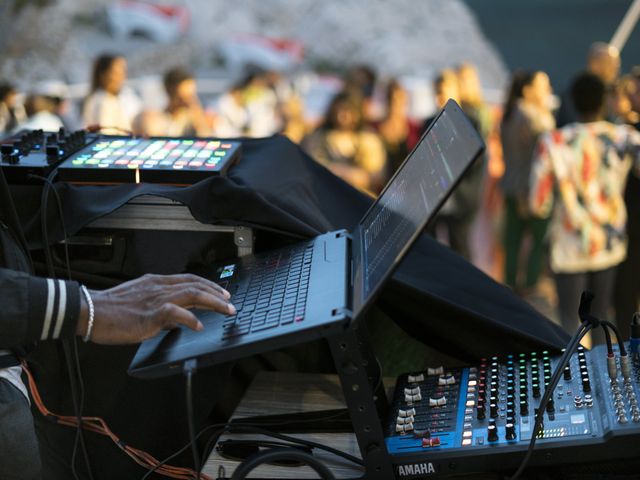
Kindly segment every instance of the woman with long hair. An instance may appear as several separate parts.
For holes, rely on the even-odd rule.
[[[504,236],[505,258],[505,283],[519,292],[527,293],[535,287],[538,281],[543,261],[545,235],[548,221],[531,215],[528,205],[529,179],[536,144],[540,136],[556,127],[550,107],[551,88],[548,76],[543,71],[519,71],[513,74],[511,87],[504,107],[501,131],[505,171],[500,183],[505,199],[505,232]],[[519,265],[520,252],[527,232],[531,238],[529,254],[525,256],[525,266]],[[525,272],[524,279],[517,278],[523,268]]]
[[[89,95],[85,98],[82,108],[82,118],[85,126],[98,126],[103,133],[120,134],[131,132],[132,120],[137,112],[122,97],[121,93],[127,79],[127,63],[125,58],[119,55],[103,54],[95,60],[92,71]]]

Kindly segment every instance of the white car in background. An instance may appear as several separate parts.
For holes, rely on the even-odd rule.
[[[172,43],[184,36],[188,30],[190,22],[189,12],[186,7],[160,4],[149,1],[133,0],[121,0],[106,7],[107,23],[110,31],[115,37],[124,38],[134,34],[140,34],[160,43]]]

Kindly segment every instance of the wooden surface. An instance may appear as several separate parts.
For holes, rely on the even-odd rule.
[[[266,415],[334,409],[344,407],[344,401],[340,384],[337,375],[326,375],[282,372],[259,372],[233,415],[233,419],[259,415]],[[314,434],[293,434],[293,436],[327,445],[360,458],[360,454],[354,434],[344,433],[318,433]],[[248,478],[273,478],[294,479],[319,478],[315,472],[307,467],[284,467],[264,465],[254,470]],[[338,479],[361,477],[363,471],[360,467],[338,456],[313,448],[313,455],[327,465]],[[224,468],[227,479],[231,476],[237,463],[220,457],[214,449],[203,471],[214,479],[218,477],[220,466]],[[220,440],[231,439],[268,439],[264,436],[253,434],[228,434],[222,436]]]

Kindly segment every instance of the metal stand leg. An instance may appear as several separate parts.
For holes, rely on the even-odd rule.
[[[396,478],[393,468],[384,440],[384,434],[380,419],[387,406],[387,402],[381,380],[378,385],[372,385],[370,372],[378,367],[366,341],[359,336],[364,336],[364,331],[359,332],[349,329],[343,333],[327,339],[329,343],[338,374],[340,378],[346,403],[348,407],[361,454],[365,465],[365,474],[362,478],[368,480],[388,480]]]

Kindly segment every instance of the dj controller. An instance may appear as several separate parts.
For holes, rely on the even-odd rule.
[[[232,165],[239,161],[242,144],[238,141],[209,138],[168,138],[162,137],[140,138],[128,136],[108,136],[83,131],[69,132],[61,129],[57,132],[44,132],[40,130],[22,131],[0,142],[0,163],[9,183],[29,183],[34,181],[33,174],[44,178],[56,169],[61,180],[73,183],[97,184],[138,183],[158,183],[174,185],[189,185],[212,176],[224,175]]]
[[[192,184],[215,175],[224,174],[239,158],[241,150],[241,142],[215,139],[197,138],[159,138],[106,137],[102,136],[88,147],[74,154],[59,166],[60,179],[64,181],[86,183],[161,183],[179,185]]]
[[[44,132],[40,130],[26,130],[20,131],[8,138],[2,140],[0,144],[0,165],[9,183],[29,183],[33,181],[32,175],[46,177],[66,158],[92,144],[97,139],[98,135],[82,131],[68,132],[63,128],[56,132]]]
[[[426,478],[482,472],[513,473],[524,457],[533,434],[536,411],[561,357],[544,351],[483,358],[475,367],[447,369],[440,367],[403,375],[398,379],[387,426],[386,443],[398,478]],[[621,358],[616,345],[614,358],[608,357],[605,345],[588,351],[581,347],[571,358],[544,412],[543,426],[538,431],[534,452],[528,465],[537,467],[640,458],[640,360],[638,356]]]

